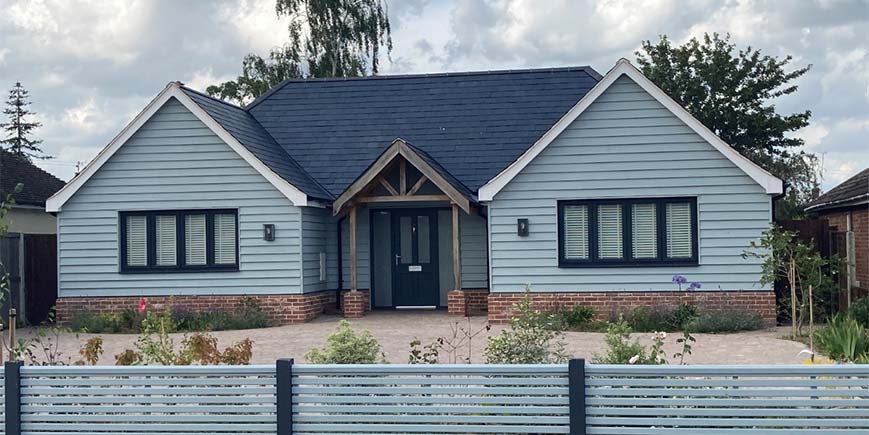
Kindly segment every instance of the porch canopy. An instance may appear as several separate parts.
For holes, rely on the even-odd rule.
[[[333,214],[337,216],[347,216],[349,221],[350,281],[350,291],[358,290],[357,267],[357,208],[363,204],[407,204],[405,205],[446,202],[452,205],[452,246],[454,289],[461,289],[461,280],[459,238],[459,210],[469,214],[475,212],[476,196],[451,175],[426,152],[397,137],[366,170],[333,202]]]

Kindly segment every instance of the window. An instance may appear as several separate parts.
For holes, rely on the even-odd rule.
[[[582,200],[558,201],[559,267],[569,267],[623,266],[697,265],[697,235],[696,198],[650,198],[623,200]]]
[[[121,250],[120,272],[145,272],[162,271],[169,272],[215,270],[238,270],[237,210],[191,210],[189,211],[164,211],[120,212],[121,232],[120,236]]]

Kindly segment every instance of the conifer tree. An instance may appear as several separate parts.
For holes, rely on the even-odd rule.
[[[43,160],[53,158],[43,153],[41,146],[42,140],[34,139],[30,136],[43,124],[36,122],[31,122],[27,119],[35,113],[27,108],[30,104],[28,91],[24,89],[20,82],[16,82],[15,86],[9,91],[9,96],[6,103],[6,108],[2,111],[9,121],[5,123],[0,123],[0,129],[5,131],[6,137],[0,140],[0,147],[25,160],[38,159]]]

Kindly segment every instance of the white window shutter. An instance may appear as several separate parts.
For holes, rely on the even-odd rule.
[[[588,206],[584,205],[567,205],[563,207],[563,233],[564,239],[563,243],[564,259],[571,260],[585,260],[589,258],[589,231]]]
[[[176,232],[176,215],[157,215],[155,218],[155,254],[157,266],[173,266],[177,265]]]
[[[668,258],[691,258],[693,255],[692,234],[691,227],[692,223],[691,208],[690,203],[674,203],[666,203],[666,246]]]
[[[126,260],[128,266],[147,266],[147,216],[126,216]]]
[[[187,265],[205,265],[207,261],[206,258],[206,218],[204,214],[192,215],[185,215],[185,261]]]
[[[636,259],[653,259],[657,258],[657,237],[656,206],[652,203],[641,203],[632,205],[632,256]]]
[[[601,259],[623,259],[623,235],[622,208],[620,204],[603,204],[598,206],[598,257]]]
[[[218,213],[214,215],[214,263],[219,265],[236,264],[236,219],[235,214]]]

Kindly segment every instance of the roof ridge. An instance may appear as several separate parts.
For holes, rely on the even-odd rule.
[[[490,70],[462,71],[430,73],[418,73],[341,77],[307,78],[292,78],[286,79],[271,88],[248,104],[244,106],[243,110],[249,111],[276,92],[291,83],[311,83],[357,81],[390,80],[422,78],[459,77],[481,75],[525,74],[532,73],[582,71],[598,81],[603,77],[589,65],[581,66],[572,66],[514,69]]]
[[[214,97],[198,90],[191,88],[181,82],[178,82],[181,88],[184,90],[192,92],[203,97],[239,110],[246,111],[245,107],[240,106],[229,102],[219,98]]]

